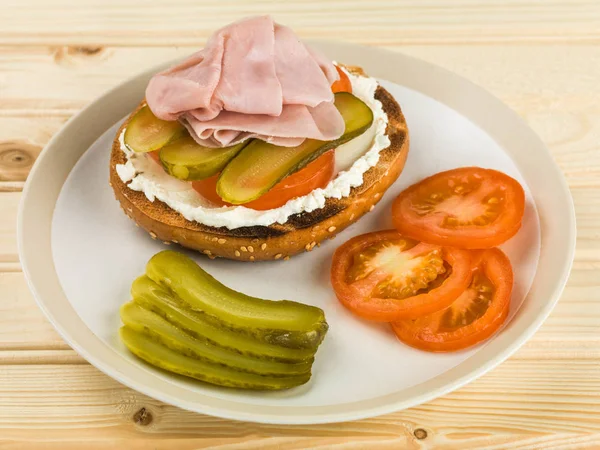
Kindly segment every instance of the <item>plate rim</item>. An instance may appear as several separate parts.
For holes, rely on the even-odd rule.
[[[524,322],[518,317],[532,291],[525,296],[524,304],[506,327],[504,332],[485,344],[493,355],[469,371],[462,367],[482,358],[480,351],[450,370],[420,384],[389,394],[365,400],[329,406],[289,406],[258,405],[223,399],[217,399],[221,404],[251,407],[236,409],[217,407],[173,396],[143,382],[152,381],[159,386],[169,382],[153,375],[142,366],[122,358],[119,367],[112,366],[106,359],[118,354],[93,334],[74,311],[62,311],[61,321],[47,301],[49,287],[58,288],[64,299],[69,303],[59,283],[50,250],[51,266],[55,280],[45,281],[43,292],[38,287],[42,285],[43,270],[50,269],[33,260],[35,254],[31,238],[35,229],[30,219],[43,213],[31,198],[41,195],[38,172],[54,166],[59,173],[65,172],[56,161],[49,161],[47,155],[79,125],[85,117],[110,107],[124,111],[117,121],[127,113],[129,104],[138,104],[140,87],[152,74],[174,62],[166,62],[136,75],[103,94],[70,119],[51,139],[37,159],[24,187],[17,217],[17,234],[18,250],[24,275],[37,304],[62,338],[90,363],[107,375],[130,388],[156,399],[185,409],[228,419],[270,424],[312,424],[331,423],[371,417],[415,406],[451,392],[486,373],[508,358],[530,338],[546,319],[558,301],[570,274],[575,253],[576,225],[574,205],[567,183],[546,146],[530,127],[510,108],[483,88],[452,72],[428,62],[403,54],[382,49],[337,42],[312,41],[326,53],[352,57],[359,53],[362,66],[373,76],[407,86],[384,73],[388,70],[380,60],[394,61],[393,65],[404,64],[408,71],[418,72],[418,76],[412,73],[413,81],[409,87],[437,100],[463,115],[457,106],[476,108],[479,103],[493,104],[504,116],[504,121],[511,122],[546,161],[555,182],[553,187],[562,195],[569,214],[563,214],[561,219],[569,237],[563,241],[563,256],[565,260],[558,276],[547,282],[554,286],[542,307],[532,319],[509,339],[506,331]],[[75,163],[96,139],[116,121],[105,118],[94,125],[90,145],[64,163],[70,166],[66,173],[71,171]],[[446,87],[450,82],[478,94],[476,98],[459,98]],[[422,392],[403,399],[377,405],[380,399],[398,395],[411,390]],[[489,118],[482,117],[476,122],[471,115],[466,117],[497,141],[497,136],[488,132]],[[66,178],[66,174],[59,187],[48,190],[44,195],[51,198],[56,192],[55,203]],[[90,343],[83,344],[81,338],[92,339],[96,353],[88,350]],[[64,323],[65,317],[79,322],[79,330],[74,330],[72,323]],[[430,80],[441,79],[449,81],[435,85]],[[523,173],[521,165],[509,154],[518,169]],[[120,108],[112,103],[115,96],[119,98]],[[197,393],[202,397],[215,400],[213,396]],[[540,232],[544,251],[544,228]],[[253,412],[252,407],[270,412]],[[50,234],[52,216],[50,212],[50,225],[46,231]],[[538,200],[532,189],[532,195],[537,206]],[[185,390],[171,385],[173,391]],[[443,377],[450,378],[448,382],[439,381]],[[318,415],[309,411],[324,410]],[[37,230],[41,236],[46,234],[44,230]],[[448,105],[449,100],[455,102],[454,106]],[[533,284],[540,275],[536,273]],[[363,406],[353,409],[356,404]]]

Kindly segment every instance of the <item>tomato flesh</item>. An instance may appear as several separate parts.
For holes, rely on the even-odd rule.
[[[159,154],[159,150],[154,151],[148,152],[145,154],[156,162],[162,167],[162,164],[160,160]]]
[[[502,173],[492,170],[471,167],[452,170],[434,175],[410,187],[401,193],[394,202],[392,212],[395,227],[402,233],[413,238],[440,245],[449,245],[464,248],[488,248],[501,244],[515,234],[520,227],[524,212],[525,198],[523,189],[517,181]]]
[[[336,65],[336,69],[339,75],[339,79],[332,84],[331,88],[333,93],[340,92],[347,92],[352,93],[352,85],[350,80],[347,74],[341,68]]]
[[[513,274],[509,260],[498,248],[485,251],[475,259],[472,267],[473,275],[469,286],[455,301],[440,311],[413,319],[394,322],[392,326],[399,339],[409,345],[420,349],[439,352],[460,350],[474,345],[490,337],[501,327],[508,315],[513,282]]]
[[[325,188],[333,176],[335,165],[335,160],[334,151],[332,150],[327,152],[300,170],[285,178],[277,184],[265,194],[259,198],[241,206],[257,210],[267,210],[276,208],[284,205],[290,200],[294,198],[306,195],[318,188]],[[192,186],[198,193],[217,206],[232,206],[226,202],[216,193],[216,184],[218,179],[218,175],[202,180],[192,182]]]
[[[427,314],[444,308],[454,301],[467,286],[471,277],[469,252],[422,243],[404,237],[392,229],[358,236],[342,245],[334,254],[331,271],[331,281],[337,297],[341,303],[357,315],[367,319],[379,321],[392,321]]]

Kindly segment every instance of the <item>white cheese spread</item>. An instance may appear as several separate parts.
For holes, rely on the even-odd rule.
[[[268,226],[275,223],[283,224],[294,214],[311,211],[324,207],[327,198],[342,198],[349,195],[351,188],[362,185],[365,172],[378,163],[380,151],[390,146],[390,141],[385,133],[388,120],[381,103],[373,97],[378,84],[374,78],[357,76],[348,73],[352,86],[352,93],[366,103],[373,110],[374,120],[372,127],[362,135],[338,147],[335,152],[337,174],[325,188],[316,189],[309,194],[291,200],[281,207],[269,210],[259,211],[241,206],[221,207],[214,206],[195,191],[189,182],[178,180],[168,174],[157,164],[145,155],[132,152],[124,143],[124,129],[119,138],[121,149],[127,157],[127,162],[116,166],[117,176],[133,190],[143,192],[150,201],[160,200],[183,215],[188,220],[198,222],[208,226],[232,229],[249,226]]]

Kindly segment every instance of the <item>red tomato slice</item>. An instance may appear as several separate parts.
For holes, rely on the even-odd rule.
[[[411,186],[401,193],[394,201],[392,211],[394,225],[399,232],[414,239],[435,244],[471,249],[495,247],[514,236],[519,229],[524,212],[525,198],[523,189],[517,181],[505,174],[494,170],[470,167],[438,173]]]
[[[468,287],[472,274],[470,253],[464,250],[442,247],[418,242],[402,236],[396,230],[388,230],[357,236],[339,247],[334,254],[331,270],[331,281],[336,295],[340,302],[357,315],[371,320],[392,322],[399,319],[416,317],[440,310],[451,304]]]
[[[352,86],[349,78],[345,72],[339,67],[335,66],[340,78],[332,84],[331,88],[333,93],[340,92],[347,92],[352,93]]]
[[[442,310],[429,315],[410,320],[397,321],[392,324],[394,330],[399,339],[410,346],[429,351],[440,352],[460,350],[474,345],[488,338],[498,330],[506,319],[508,314],[513,283],[513,274],[510,262],[504,253],[495,248],[480,252],[474,261],[473,278],[468,288],[449,306]]]
[[[159,150],[155,150],[157,151],[154,151],[146,153],[149,157],[162,166],[159,155]]]
[[[298,197],[308,194],[318,188],[324,188],[332,178],[335,166],[335,160],[334,151],[329,151],[324,154],[312,162],[302,169],[285,178],[265,194],[256,200],[243,205],[243,206],[257,210],[266,210],[276,208],[282,206],[292,199]],[[192,182],[193,188],[204,197],[213,203],[219,206],[228,206],[230,205],[222,200],[216,191],[216,184],[218,175],[206,179]]]

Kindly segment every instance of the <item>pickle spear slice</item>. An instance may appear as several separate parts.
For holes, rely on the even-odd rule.
[[[149,152],[157,150],[164,146],[171,140],[181,135],[185,132],[185,128],[177,121],[166,121],[159,119],[155,116],[146,104],[133,117],[129,122],[125,130],[124,139],[125,144],[132,150],[136,152]]]
[[[306,348],[316,350],[324,337],[328,328],[323,311],[319,308],[287,300],[275,301],[254,298],[226,287],[203,270],[192,260],[183,254],[167,250],[154,255],[146,265],[146,273],[149,278],[171,290],[192,310],[202,312],[218,321],[221,326],[242,332],[268,343],[291,348]]]
[[[234,351],[215,345],[204,339],[198,340],[170,323],[158,315],[132,302],[123,305],[120,310],[121,319],[126,326],[139,333],[149,336],[162,345],[186,356],[202,360],[214,364],[219,364],[229,367],[234,370],[264,375],[283,376],[300,374],[310,372],[312,363],[308,362],[298,363],[287,363],[264,360],[242,355]]]
[[[170,142],[161,149],[159,155],[164,168],[171,175],[179,179],[187,181],[200,180],[207,178],[216,174],[222,170],[232,158],[234,158],[247,143],[246,141],[233,146],[222,148],[213,148],[205,147],[197,143],[191,136],[187,135],[179,138]]]
[[[243,334],[234,332],[225,328],[217,326],[212,322],[206,320],[206,315],[185,309],[182,303],[175,298],[172,294],[146,276],[141,276],[133,282],[131,291],[133,302],[157,314],[173,325],[183,330],[197,339],[204,339],[214,344],[245,355],[261,359],[302,364],[311,364],[314,360],[314,350],[306,349],[291,349],[263,342]]]
[[[371,109],[358,98],[347,92],[335,93],[335,105],[340,112],[345,122],[345,133],[335,141],[321,141],[307,138],[299,147],[285,147],[273,145],[260,140],[255,140],[248,144],[223,170],[217,182],[217,192],[222,199],[232,204],[244,204],[256,199],[263,195],[284,178],[302,168],[325,152],[342,144],[356,137],[366,131],[371,125],[373,121],[373,114]]]
[[[237,371],[226,367],[185,356],[159,344],[151,338],[135,331],[126,326],[120,329],[120,336],[122,341],[131,352],[148,363],[165,370],[217,385],[250,389],[278,390],[291,388],[305,383],[310,379],[311,373],[281,377],[267,376]]]

